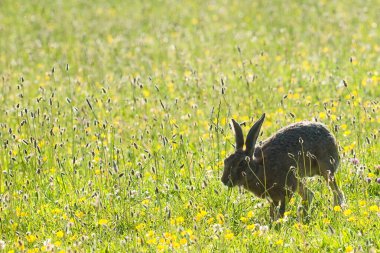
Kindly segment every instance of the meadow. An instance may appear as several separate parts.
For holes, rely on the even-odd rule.
[[[247,0],[187,1],[73,1],[19,1],[1,0],[0,8],[0,252],[306,252],[380,252],[380,221],[380,141],[380,5],[377,0],[315,1],[251,1]],[[288,124],[303,120],[322,121],[334,134],[339,142],[341,163],[336,179],[347,200],[345,208],[333,206],[332,195],[323,179],[316,177],[306,181],[316,195],[307,220],[299,219],[296,212],[301,198],[296,194],[290,201],[284,217],[271,223],[268,202],[238,188],[228,189],[220,181],[223,170],[223,160],[234,151],[234,136],[229,124],[232,118],[245,124],[242,130],[246,133],[264,111],[267,115],[262,130],[261,141]]]

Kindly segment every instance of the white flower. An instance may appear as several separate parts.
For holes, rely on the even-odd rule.
[[[6,243],[2,240],[0,240],[0,250],[4,250],[6,245]]]

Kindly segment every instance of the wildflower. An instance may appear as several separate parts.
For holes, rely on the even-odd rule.
[[[370,174],[369,172],[367,176],[372,179],[373,178],[375,178],[375,174],[370,172]]]
[[[240,221],[244,223],[247,223],[248,222],[248,218],[243,216],[241,218],[240,216]]]
[[[207,220],[207,224],[212,224],[213,223],[215,219],[212,217]]]
[[[166,246],[162,244],[158,244],[157,247],[157,251],[160,252],[164,251],[166,247]]]
[[[234,233],[229,230],[226,230],[226,234],[225,232],[224,237],[226,240],[230,240],[234,239]]]
[[[352,211],[351,209],[348,209],[346,210],[342,213],[346,216],[347,216],[351,215]]]
[[[81,218],[85,215],[84,214],[82,211],[76,211],[75,214],[76,217],[80,219]]]
[[[26,236],[26,240],[30,243],[32,243],[36,241],[37,239],[37,237],[35,235],[31,234]]]
[[[341,207],[339,206],[334,206],[334,211],[337,212],[341,212]]]
[[[181,245],[186,245],[187,243],[187,239],[185,238],[181,238],[179,242]]]
[[[359,160],[356,158],[352,158],[349,160],[352,164],[356,165],[359,164]]]
[[[324,224],[330,224],[331,222],[328,218],[324,218],[323,221]]]
[[[141,204],[145,206],[149,205],[150,201],[149,199],[145,199],[140,203],[143,203]]]
[[[98,222],[99,225],[107,225],[108,224],[108,220],[106,219],[100,219]]]
[[[61,214],[62,212],[62,210],[58,208],[54,208],[51,212],[53,213],[51,214]]]
[[[173,242],[172,245],[173,249],[176,249],[180,248],[180,244],[177,242]]]
[[[56,236],[59,238],[63,238],[64,236],[64,232],[62,231],[58,231],[57,233],[56,231]]]
[[[254,230],[255,226],[255,224],[250,224],[246,226],[246,229],[251,231]]]
[[[222,225],[224,224],[224,219],[225,221],[224,216],[225,215],[218,213],[220,214],[217,214],[216,218],[219,224]]]
[[[146,241],[148,245],[153,245],[157,244],[157,238],[151,238]]]
[[[170,223],[173,225],[180,225],[184,223],[184,217],[180,216],[175,218],[174,218],[170,220]]]
[[[377,205],[373,205],[369,207],[369,210],[372,212],[379,212],[379,207]]]
[[[28,214],[20,209],[22,208],[17,207],[16,210],[16,216],[19,217],[26,217],[27,215]]]
[[[253,217],[254,215],[253,211],[250,211],[248,212],[246,217],[249,219]]]
[[[346,247],[345,252],[348,253],[354,252],[354,251],[353,247],[349,245],[349,246]]]
[[[198,221],[199,221],[204,218],[207,214],[207,212],[203,210],[200,211],[200,212],[196,214],[195,220]]]
[[[139,231],[143,230],[145,228],[145,224],[143,223],[138,223],[140,224],[136,225],[135,229]]]
[[[41,249],[44,251],[53,251],[54,247],[55,247],[54,244],[51,243],[51,239],[48,239],[43,242],[43,247]]]
[[[282,246],[284,242],[282,239],[280,239],[274,243],[277,244],[275,245]]]
[[[6,243],[2,240],[0,240],[0,250],[1,250],[5,249]]]
[[[269,229],[269,227],[265,225],[266,226],[260,226],[259,230],[262,232],[267,232]]]

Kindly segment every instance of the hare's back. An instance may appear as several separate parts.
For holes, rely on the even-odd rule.
[[[313,155],[318,159],[324,157],[331,157],[337,160],[339,159],[337,146],[335,138],[322,123],[304,121],[302,122],[295,123],[281,129],[262,143],[261,147],[255,152],[255,157],[259,157],[263,155],[267,158],[273,159],[276,157],[284,161],[285,157],[289,158],[289,153],[296,156],[301,152],[305,154],[308,152]]]

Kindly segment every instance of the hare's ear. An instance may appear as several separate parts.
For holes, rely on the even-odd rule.
[[[246,151],[249,157],[252,157],[254,152],[255,146],[258,136],[260,132],[261,127],[265,118],[265,112],[261,117],[252,127],[249,132],[247,136],[246,143]]]
[[[232,124],[235,135],[236,147],[235,145],[236,150],[239,150],[243,148],[244,143],[244,139],[242,130],[239,124],[233,118],[232,120]]]

